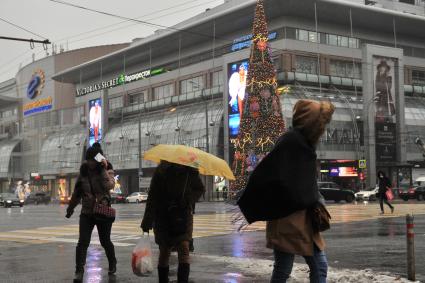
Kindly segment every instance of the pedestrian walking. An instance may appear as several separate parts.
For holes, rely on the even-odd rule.
[[[391,182],[388,177],[386,177],[385,173],[382,171],[378,171],[378,185],[379,187],[378,192],[380,203],[380,207],[381,211],[380,214],[384,214],[384,208],[383,204],[384,202],[388,205],[391,210],[391,214],[392,213],[394,212],[394,208],[389,202],[386,194],[387,190],[392,188]]]
[[[295,105],[293,111],[293,128],[279,138],[271,152],[260,162],[250,177],[246,188],[238,202],[242,212],[249,223],[262,220],[267,220],[266,235],[267,247],[273,249],[275,261],[271,282],[286,282],[292,271],[294,256],[299,255],[303,256],[310,269],[310,282],[326,283],[328,265],[325,253],[325,243],[319,231],[313,223],[314,211],[321,201],[317,183],[317,166],[316,147],[330,120],[334,111],[334,106],[328,102],[319,102],[307,100],[299,100]]]
[[[109,264],[108,274],[113,275],[116,271],[116,265],[117,263],[114,246],[110,238],[112,225],[113,220],[103,219],[98,217],[93,213],[95,205],[100,204],[110,207],[110,196],[109,191],[114,188],[115,181],[111,172],[112,166],[105,158],[100,162],[96,161],[95,157],[99,154],[103,153],[99,144],[86,149],[85,160],[80,167],[80,172],[67,211],[66,217],[70,218],[73,213],[75,208],[81,200],[82,204],[79,225],[79,238],[76,250],[76,269],[74,282],[81,282],[83,278],[88,246],[89,246],[93,229],[96,225],[100,242],[105,251]]]
[[[152,178],[145,211],[141,227],[145,233],[154,228],[155,240],[159,247],[158,274],[160,283],[168,282],[169,266],[169,261],[171,250],[175,247],[178,253],[178,273],[177,271],[178,282],[188,282],[190,270],[189,253],[189,243],[192,239],[193,227],[193,215],[194,205],[199,199],[205,191],[205,189],[200,178],[198,170],[190,167],[164,161],[161,161]]]

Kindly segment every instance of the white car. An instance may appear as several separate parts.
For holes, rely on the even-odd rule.
[[[371,190],[358,191],[360,192],[355,193],[355,197],[357,201],[373,201],[377,199],[377,196],[376,196],[379,190],[379,187],[377,186],[374,188],[369,189]]]
[[[147,193],[143,192],[134,192],[126,198],[126,202],[129,203],[138,203],[147,201],[148,195]]]

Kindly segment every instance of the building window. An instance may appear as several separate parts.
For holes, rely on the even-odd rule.
[[[153,96],[154,100],[158,100],[161,99],[175,95],[175,92],[174,83],[170,84],[164,85],[163,86],[155,87],[153,90]]]
[[[349,47],[352,48],[359,48],[360,46],[359,39],[353,38],[350,37],[349,40]]]
[[[425,71],[416,70],[412,70],[412,84],[417,85],[425,85]]]
[[[273,56],[272,59],[273,64],[275,69],[277,72],[281,71],[282,67],[281,56],[279,55],[275,56]]]
[[[415,0],[399,0],[400,3],[404,3],[408,4],[415,5]]]
[[[212,87],[221,86],[224,84],[223,71],[221,70],[212,73]]]
[[[313,42],[317,42],[318,40],[318,34],[315,32],[299,29],[297,29],[296,32],[296,38],[297,40]]]
[[[121,96],[113,98],[111,98],[109,100],[109,109],[112,110],[118,109],[123,107],[123,97]]]
[[[140,92],[129,94],[128,97],[128,103],[131,105],[143,103],[149,101],[148,96],[148,90],[145,90]]]
[[[338,36],[338,46],[344,47],[348,47],[349,45],[348,43],[349,41],[348,37],[342,36]]]
[[[189,79],[183,80],[180,83],[180,94],[184,94],[189,93],[200,90],[204,87],[203,76],[197,76],[199,77],[194,77]]]
[[[355,62],[353,67],[353,62],[340,60],[330,60],[330,75],[333,76],[344,77],[360,79],[361,77],[361,64],[356,62]]]
[[[317,66],[318,66],[317,58],[314,57],[298,56],[296,58],[296,72],[312,74],[317,74],[318,72]]]

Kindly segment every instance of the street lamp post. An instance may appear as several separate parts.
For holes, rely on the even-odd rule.
[[[138,101],[139,112],[138,115],[138,191],[140,191],[140,185],[141,179],[143,175],[142,166],[142,156],[141,151],[142,153],[141,144],[141,109],[140,96],[139,94]]]

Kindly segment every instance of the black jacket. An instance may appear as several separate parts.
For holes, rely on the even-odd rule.
[[[237,203],[248,222],[263,221],[278,219],[290,215],[296,211],[308,208],[315,204],[319,199],[319,193],[317,185],[317,173],[315,148],[307,142],[307,139],[297,130],[291,130],[280,137],[272,151],[263,159],[253,172],[243,193]]]
[[[391,188],[391,181],[385,175],[383,178],[379,178],[379,188],[378,192],[379,194],[384,195],[387,190],[387,188]]]

